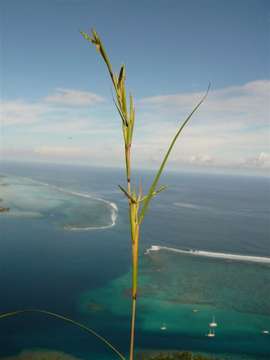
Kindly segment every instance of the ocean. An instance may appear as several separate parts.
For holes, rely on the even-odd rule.
[[[166,172],[160,182],[169,188],[154,199],[142,227],[140,250],[139,294],[136,327],[136,351],[159,350],[188,350],[212,355],[220,359],[236,360],[241,359],[270,359],[270,179],[266,177],[176,172]],[[64,315],[87,325],[105,337],[124,353],[128,354],[129,340],[131,275],[130,270],[131,251],[126,200],[117,185],[125,185],[124,170],[62,165],[5,163],[0,170],[0,195],[2,207],[10,207],[10,211],[0,214],[0,286],[0,313],[24,309],[42,309]],[[28,313],[0,320],[0,360],[5,359],[25,351],[58,351],[83,360],[112,360],[118,358],[96,338],[69,324],[42,314]],[[142,177],[145,192],[154,174],[150,171],[136,171],[136,176]],[[217,322],[215,337],[209,337],[209,322]]]

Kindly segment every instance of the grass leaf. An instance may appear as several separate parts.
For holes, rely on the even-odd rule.
[[[210,87],[211,84],[209,83],[207,90],[205,94],[189,115],[182,124],[171,142],[171,143],[165,155],[158,171],[151,185],[148,193],[142,207],[139,217],[139,223],[141,223],[142,222],[148,208],[149,204],[151,200],[154,195],[155,189],[158,183],[160,177],[167,162],[169,156],[174,146],[177,139],[181,133],[184,128],[187,124],[192,116],[204,101],[206,98],[208,94]]]
[[[117,186],[120,188],[120,189],[132,203],[136,203],[136,201],[124,188],[120,185]]]

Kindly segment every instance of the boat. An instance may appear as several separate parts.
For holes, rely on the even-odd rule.
[[[209,323],[209,327],[212,328],[214,328],[218,326],[218,325],[215,320],[215,318],[213,315],[212,321],[213,322]]]
[[[269,331],[268,330],[264,330],[263,329],[262,334],[268,335],[269,333]]]
[[[165,330],[168,328],[164,325],[166,324],[163,324],[160,329],[164,331]]]
[[[215,337],[215,333],[214,329],[210,328],[208,334],[205,336],[210,337]]]

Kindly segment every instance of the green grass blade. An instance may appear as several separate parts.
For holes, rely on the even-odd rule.
[[[19,310],[11,312],[5,313],[0,314],[0,320],[4,318],[15,316],[24,313],[39,313],[48,315],[62,320],[70,323],[93,335],[96,337],[108,346],[120,359],[125,360],[127,359],[110,343],[110,342],[90,328],[78,322],[66,317],[59,314],[44,310],[36,309],[26,309],[24,310]]]
[[[131,94],[130,93],[129,102],[130,106],[129,113],[130,126],[131,126],[129,133],[129,143],[133,142],[132,141],[133,133],[135,118],[135,112],[133,98]]]
[[[114,98],[113,96],[113,101],[115,105],[122,120],[122,123],[127,129],[129,125],[126,119],[124,114],[123,114],[121,109]]]
[[[124,83],[126,75],[125,74],[125,65],[123,64],[120,69],[119,75],[118,77],[118,81],[117,85],[119,89],[123,80]]]
[[[159,186],[161,187],[155,191],[154,191],[153,195],[155,196],[161,192],[167,189],[168,186],[162,185],[163,186]]]
[[[117,186],[120,188],[120,189],[131,202],[132,203],[136,203],[136,201],[124,188],[120,185]]]
[[[144,202],[139,216],[139,224],[142,222],[148,208],[149,204],[151,200],[154,195],[156,187],[158,183],[160,177],[167,162],[169,156],[172,150],[177,139],[181,133],[184,128],[187,124],[192,116],[204,101],[206,98],[208,94],[210,88],[210,84],[209,82],[208,88],[205,94],[186,119],[181,126],[174,137],[168,149],[167,153],[166,153],[159,169],[155,177]]]

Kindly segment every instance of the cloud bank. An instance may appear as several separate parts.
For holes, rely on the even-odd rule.
[[[1,103],[1,115],[3,127],[3,139],[2,154],[6,157],[14,157],[16,152],[27,153],[30,158],[63,161],[70,159],[85,163],[121,166],[123,159],[120,119],[109,102],[97,94],[78,90],[60,89],[34,103],[16,99]],[[236,86],[211,90],[205,102],[191,120],[189,125],[183,130],[183,135],[178,141],[169,162],[171,167],[177,169],[184,166],[250,169],[266,171],[270,170],[270,134],[269,130],[270,98],[270,80],[259,80]],[[203,95],[203,91],[156,96],[141,99],[136,103],[137,115],[133,152],[134,165],[141,167],[157,167],[172,138],[180,124]]]

